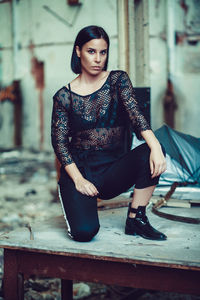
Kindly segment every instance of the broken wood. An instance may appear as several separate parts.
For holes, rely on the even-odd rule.
[[[128,198],[124,196],[119,196],[117,197],[116,197],[110,200],[107,200],[97,199],[97,205],[99,210],[113,209],[114,208],[127,207],[129,202],[131,201],[131,198]]]
[[[190,200],[185,200],[173,198],[169,198],[169,200],[164,202],[162,206],[173,207],[178,207],[189,208],[191,207],[191,203]],[[156,204],[160,199],[162,202],[162,198],[160,197],[152,196],[150,200],[151,203]]]
[[[152,210],[153,213],[161,217],[176,221],[195,224],[200,224],[200,218],[187,217],[183,216],[172,215],[172,214],[162,212],[158,210],[161,207],[167,204],[167,203],[174,192],[177,186],[184,184],[182,183],[174,182],[171,187],[170,189],[163,198],[160,199],[153,205]],[[188,183],[184,183],[185,185]]]

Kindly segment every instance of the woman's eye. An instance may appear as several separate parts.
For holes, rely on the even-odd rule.
[[[100,53],[103,55],[104,55],[108,52],[105,50]]]
[[[94,52],[94,50],[88,50],[88,53],[93,54]]]

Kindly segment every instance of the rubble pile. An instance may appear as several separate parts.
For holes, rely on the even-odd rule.
[[[38,221],[52,217],[62,215],[62,212],[59,201],[57,199],[57,174],[55,168],[55,157],[53,153],[45,152],[39,152],[31,150],[17,149],[6,151],[0,150],[0,238],[9,231],[17,229],[37,220]],[[157,299],[196,300],[200,300],[200,297],[196,296],[174,294],[170,293],[150,292],[142,290],[111,286],[107,286],[102,284],[75,282],[73,286],[73,295],[74,299],[79,299],[98,300],[102,299],[106,300],[139,299],[152,300]],[[31,278],[25,281],[25,300],[60,300],[60,279],[54,278]],[[3,300],[2,286],[3,268],[3,250],[0,249],[0,300]]]
[[[32,151],[21,149],[20,150],[0,151],[0,237],[9,231],[22,227],[36,220],[40,221],[50,217],[57,216],[62,214],[59,202],[57,200],[57,184],[55,166],[55,157],[52,153]],[[38,291],[39,282],[31,285],[32,281],[30,280],[25,283],[25,289],[26,295],[25,299],[58,299],[55,297],[47,294],[47,290],[58,291],[58,280],[45,281],[40,285],[42,290]],[[0,281],[2,280],[3,270],[3,250],[0,250]],[[46,291],[46,296],[44,297],[39,295],[41,291]]]
[[[13,151],[0,153],[0,231],[3,232],[12,230],[25,225],[31,221],[36,220],[42,220],[50,216],[62,214],[57,201],[56,180],[56,173],[54,163],[54,156],[44,152],[40,153],[22,150],[20,151]]]

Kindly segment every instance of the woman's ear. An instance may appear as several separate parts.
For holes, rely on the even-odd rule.
[[[80,50],[79,46],[76,46],[75,48],[77,56],[80,58]]]

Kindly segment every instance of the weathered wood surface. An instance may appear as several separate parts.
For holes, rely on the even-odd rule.
[[[130,287],[164,291],[173,291],[185,293],[196,294],[200,294],[199,277],[199,271],[187,269],[174,269],[170,267],[162,267],[140,264],[122,262],[99,260],[92,258],[85,258],[65,256],[53,254],[40,253],[27,251],[5,249],[5,269],[9,269],[10,261],[15,266],[14,270],[15,276],[11,273],[13,269],[10,269],[10,273],[5,273],[4,282],[5,300],[23,300],[19,297],[15,297],[17,293],[23,294],[23,290],[19,284],[18,278],[19,274],[27,278],[33,275],[39,276],[61,278],[62,280],[62,300],[72,299],[72,280],[110,284]],[[13,289],[9,288],[13,285]]]
[[[30,240],[30,233],[29,229],[25,227],[19,230],[14,231],[7,234],[1,234],[0,239],[0,247],[8,249],[16,249],[34,252],[46,253],[74,257],[91,258],[96,260],[100,260],[122,262],[130,262],[144,265],[161,266],[180,269],[200,270],[200,225],[186,224],[172,221],[161,218],[148,211],[149,218],[153,226],[165,233],[168,237],[168,241],[154,241],[146,240],[140,237],[129,236],[124,234],[124,227],[126,216],[127,208],[120,208],[118,209],[108,210],[99,212],[101,227],[100,231],[96,237],[90,242],[86,243],[81,243],[71,240],[67,235],[65,222],[63,217],[58,217],[39,224],[31,224],[34,239]],[[199,216],[200,208],[177,208],[164,208],[164,211],[177,214],[185,215]]]

